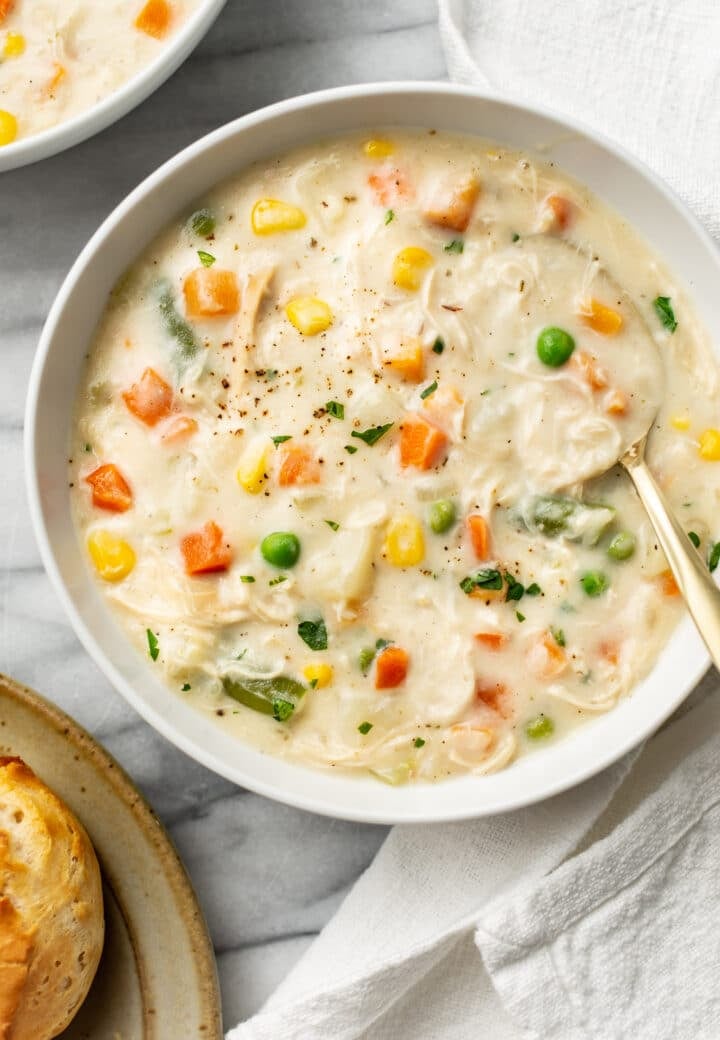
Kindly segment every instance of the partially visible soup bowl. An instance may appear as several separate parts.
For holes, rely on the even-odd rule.
[[[710,238],[661,181],[623,150],[589,130],[538,108],[503,102],[466,87],[417,83],[342,88],[285,101],[230,123],[178,154],[134,190],[97,231],[73,266],[54,303],[43,331],[31,378],[26,415],[26,466],[32,519],[45,566],[83,645],[115,686],[146,721],[185,752],[219,774],[254,791],[304,809],[348,819],[379,823],[432,822],[478,817],[525,806],[558,793],[597,774],[650,735],[682,702],[709,666],[708,654],[688,617],[684,617],[661,652],[653,669],[616,708],[585,723],[565,738],[519,759],[502,771],[488,776],[466,776],[437,783],[391,787],[365,776],[332,775],[268,756],[239,741],[166,688],[134,649],[110,612],[86,565],[71,514],[67,462],[75,398],[89,346],[113,285],[156,234],[204,192],[250,163],[339,132],[392,125],[429,127],[485,137],[554,161],[626,217],[670,267],[692,297],[713,341],[720,344],[720,258]]]
[[[161,42],[156,57],[127,80],[96,103],[72,117],[35,134],[20,138],[0,148],[0,173],[14,169],[50,157],[95,135],[124,116],[158,89],[182,64],[206,34],[225,4],[225,0],[200,0],[197,7],[168,39]]]

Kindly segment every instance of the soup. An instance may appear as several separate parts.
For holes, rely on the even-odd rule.
[[[650,670],[681,613],[681,600],[647,518],[617,458],[653,422],[648,459],[692,538],[713,567],[720,556],[714,527],[720,454],[717,371],[690,302],[632,228],[587,190],[550,164],[477,139],[424,131],[389,131],[382,135],[340,137],[257,164],[212,192],[155,240],[112,294],[90,352],[75,415],[69,479],[78,535],[103,595],[130,643],[170,689],[246,742],[313,767],[367,772],[391,784],[496,770],[612,707]]]
[[[125,0],[25,0],[0,0],[0,147],[38,133],[76,116],[100,102],[152,61],[199,4],[199,0],[148,0],[129,3]]]

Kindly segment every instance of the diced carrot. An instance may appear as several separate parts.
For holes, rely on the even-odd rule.
[[[584,324],[603,335],[616,335],[623,326],[623,317],[619,312],[607,306],[593,297],[583,307],[580,313],[580,317]]]
[[[0,23],[2,23],[5,19],[11,12],[13,9],[15,4],[15,0],[0,0]]]
[[[471,514],[467,519],[467,525],[470,536],[473,549],[476,557],[480,562],[488,559],[490,548],[490,538],[489,525],[483,516],[479,514]]]
[[[387,206],[402,200],[409,200],[415,195],[410,180],[404,172],[396,168],[383,167],[377,172],[369,175],[368,183],[375,195],[378,202],[382,205]]]
[[[408,382],[418,383],[423,379],[425,370],[425,359],[421,344],[414,344],[407,346],[396,355],[390,358],[386,363],[391,369]]]
[[[286,444],[281,447],[282,457],[278,473],[278,482],[281,487],[290,486],[315,484],[320,481],[320,470],[316,459],[308,449],[299,445]]]
[[[570,363],[583,377],[593,390],[599,390],[607,388],[608,384],[608,376],[606,370],[598,364],[594,356],[586,352],[576,350],[571,357]]]
[[[376,659],[375,688],[379,690],[395,688],[401,684],[406,678],[409,666],[409,656],[405,650],[396,646],[388,646],[379,653]]]
[[[453,439],[459,438],[462,430],[464,407],[464,399],[455,386],[448,384],[443,384],[432,394],[423,401],[423,410],[431,420]]]
[[[186,278],[183,285],[187,313],[190,318],[227,316],[238,312],[240,304],[240,297],[236,275],[231,271],[221,269],[200,267],[193,270]]]
[[[620,390],[614,389],[608,396],[605,403],[605,409],[608,414],[613,415],[625,415],[629,407],[629,402],[627,396]]]
[[[167,32],[170,24],[172,13],[171,5],[165,0],[148,0],[137,16],[134,23],[136,28],[157,39],[161,39]]]
[[[567,666],[568,662],[566,654],[550,633],[546,632],[533,646],[530,651],[528,663],[532,672],[541,678],[550,679],[561,673]]]
[[[616,642],[607,640],[600,643],[598,647],[598,655],[612,665],[617,665],[619,660],[619,649]]]
[[[197,432],[198,424],[196,420],[188,416],[181,415],[171,420],[167,425],[161,439],[165,443],[176,443],[183,440]]]
[[[225,543],[222,529],[213,521],[207,521],[200,531],[192,533],[182,538],[180,546],[185,563],[185,572],[190,575],[195,575],[223,571],[229,567],[233,557],[233,552],[229,545]]]
[[[511,708],[508,702],[508,690],[504,683],[498,682],[489,684],[482,681],[478,680],[475,687],[475,696],[479,701],[492,710],[506,718],[511,714]]]
[[[116,512],[126,512],[132,504],[133,499],[131,490],[127,482],[118,469],[113,463],[101,465],[84,479],[92,487],[92,503],[97,507]]]
[[[122,396],[129,411],[148,426],[153,426],[170,414],[173,401],[173,390],[153,368],[146,368],[139,381],[131,386],[129,390],[124,392]]]
[[[544,205],[550,213],[552,218],[552,223],[555,229],[562,231],[568,227],[572,220],[574,208],[572,203],[567,198],[555,194],[551,194],[544,200]]]
[[[401,427],[399,447],[401,467],[406,468],[410,466],[425,470],[430,469],[439,464],[444,454],[447,444],[447,437],[442,431],[422,417],[414,413],[410,413],[404,417]]]
[[[480,632],[475,634],[474,638],[482,645],[492,651],[498,651],[504,647],[508,641],[508,637],[504,633],[496,632]]]
[[[431,200],[424,212],[424,216],[427,221],[438,226],[460,232],[467,231],[480,191],[480,185],[476,177],[468,177],[465,181],[455,186],[449,191],[445,188],[439,191]]]
[[[678,585],[671,570],[667,569],[658,576],[658,580],[662,594],[667,597],[671,598],[680,596],[680,590]]]

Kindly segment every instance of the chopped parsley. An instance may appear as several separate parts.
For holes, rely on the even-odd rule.
[[[391,223],[395,217],[394,210],[388,209],[386,212],[384,222],[386,226]]]
[[[271,380],[275,379],[278,375],[278,369],[267,369],[265,372],[265,377],[267,380]]]
[[[191,686],[188,682],[184,683],[181,689],[182,692],[187,692],[191,690]]]
[[[506,601],[519,601],[523,596],[526,590],[523,584],[515,579],[514,576],[507,572],[505,572],[504,576],[506,583],[507,581]]]
[[[433,394],[438,388],[438,384],[436,380],[435,380],[424,389],[420,394],[420,398],[424,400]]]
[[[462,254],[464,250],[464,241],[461,239],[453,239],[451,242],[444,246],[444,251],[453,254]]]
[[[445,348],[445,344],[442,337],[438,336],[435,340],[432,347],[432,351],[438,355],[442,354]]]
[[[377,639],[374,647],[366,647],[361,650],[358,659],[360,669],[363,675],[366,675],[378,651],[390,645],[390,641],[385,639]]]
[[[369,428],[363,431],[352,431],[351,436],[361,440],[369,446],[373,446],[389,431],[393,424],[392,422]]]
[[[512,235],[511,242],[515,243],[520,240],[520,236],[519,233],[515,232]]]
[[[275,586],[287,580],[287,576],[283,575],[280,575],[272,579],[268,583],[270,587]]]
[[[503,585],[502,576],[498,570],[485,568],[478,571],[475,574],[466,576],[459,584],[462,591],[469,595],[476,589],[495,590],[500,590]]]
[[[215,218],[212,212],[209,208],[203,208],[194,212],[191,216],[189,222],[191,229],[198,235],[204,237],[208,237],[214,232],[216,224]]]
[[[256,580],[254,576],[250,575],[241,575],[240,579],[242,583],[254,583]]]
[[[197,253],[202,265],[207,268],[211,267],[215,263],[216,259],[212,254],[203,250],[198,250]]]
[[[147,629],[146,634],[147,638],[149,655],[153,661],[157,660],[159,653],[159,645],[157,636],[149,629]]]
[[[344,449],[348,454],[352,454],[356,453],[358,450],[357,446],[351,445],[346,445],[345,444]]]
[[[284,443],[292,439],[292,435],[280,435],[272,437],[272,441],[276,447],[283,443]]]
[[[340,420],[344,419],[345,411],[344,404],[336,401],[328,401],[325,407],[328,414],[333,417]]]
[[[542,590],[540,586],[536,583],[531,583],[525,590],[526,595],[533,596],[537,596],[542,594]]]
[[[426,743],[424,739],[420,737],[417,737],[414,741],[414,747],[418,749],[423,747]]]
[[[557,645],[564,648],[566,645],[566,640],[565,635],[563,630],[559,628],[550,628],[551,634]]]
[[[85,452],[91,452],[91,445],[88,443],[86,443],[84,447]]]
[[[654,309],[662,324],[670,333],[674,333],[678,325],[671,302],[671,297],[658,296],[653,303]]]
[[[526,616],[519,611],[516,611],[516,617],[518,621],[518,622],[522,623],[526,620]]]
[[[313,690],[317,688],[319,679],[315,678],[314,678],[309,681],[309,688]]]
[[[373,724],[368,721],[364,721],[357,727],[359,732],[363,735],[367,735],[373,727]]]
[[[688,531],[688,537],[690,541],[691,541],[695,548],[699,548],[700,544],[700,538],[697,533],[693,531]]]
[[[720,542],[715,542],[711,548],[708,557],[708,565],[710,572],[714,572],[720,562]]]
[[[305,644],[311,649],[315,651],[326,650],[328,646],[328,642],[326,626],[323,619],[320,618],[314,621],[308,620],[300,622],[298,626],[298,634]]]
[[[333,531],[337,531],[341,525],[337,522],[332,520],[326,520],[324,521]]]

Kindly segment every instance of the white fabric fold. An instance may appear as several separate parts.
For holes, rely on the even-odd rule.
[[[475,822],[441,826],[395,828],[335,916],[258,1015],[228,1032],[229,1040],[518,1040],[522,1037],[545,1040],[711,1040],[720,1036],[720,777],[720,692],[714,672],[693,699],[695,705],[640,751],[576,789],[529,809]],[[515,99],[528,98],[571,115],[626,145],[669,181],[713,233],[720,236],[720,4],[699,0],[584,0],[439,0],[441,34],[451,77]]]

